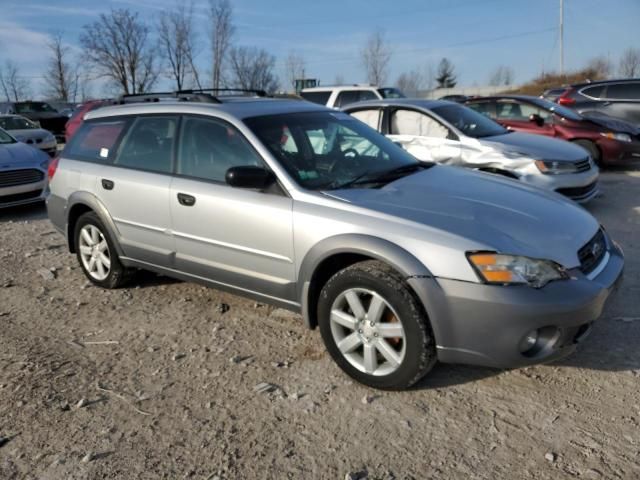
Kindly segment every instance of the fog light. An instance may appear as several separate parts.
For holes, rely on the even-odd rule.
[[[526,335],[521,341],[519,347],[521,353],[525,353],[532,349],[536,345],[538,338],[538,330],[533,330]]]

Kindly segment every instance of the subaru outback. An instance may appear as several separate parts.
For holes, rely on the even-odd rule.
[[[66,239],[89,281],[106,289],[122,286],[137,268],[238,293],[301,313],[308,328],[318,327],[330,355],[346,373],[368,386],[385,389],[406,389],[426,375],[436,361],[512,368],[557,359],[573,351],[600,314],[623,269],[623,252],[590,214],[562,196],[501,178],[419,161],[385,137],[349,115],[307,102],[267,99],[201,100],[201,96],[174,101],[132,102],[92,111],[50,170],[49,218]]]

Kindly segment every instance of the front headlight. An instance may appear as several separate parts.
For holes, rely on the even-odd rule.
[[[623,142],[629,143],[633,140],[632,139],[630,135],[625,133],[605,132],[601,132],[600,135],[607,138],[620,141]]]
[[[492,284],[525,284],[535,288],[541,288],[551,281],[570,278],[563,267],[552,261],[535,259],[521,256],[506,255],[493,253],[473,253],[468,255],[469,261],[483,281]]]
[[[577,171],[575,163],[570,162],[548,161],[537,160],[535,163],[536,167],[540,170],[541,173],[553,175],[560,174],[570,173],[574,173]]]

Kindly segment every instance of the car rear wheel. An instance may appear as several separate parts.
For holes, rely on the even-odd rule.
[[[121,263],[114,248],[114,244],[102,222],[94,212],[88,212],[79,217],[75,227],[75,241],[77,257],[84,274],[93,283],[101,287],[111,289],[121,287],[127,280],[127,270]]]
[[[436,361],[436,352],[433,334],[423,307],[403,278],[389,266],[379,261],[365,261],[353,265],[335,274],[327,283],[321,291],[318,308],[319,327],[325,344],[334,361],[348,374],[361,383],[376,388],[394,390],[408,388],[427,374]]]
[[[580,146],[586,150],[597,165],[602,165],[601,155],[600,151],[593,141],[581,139],[579,140],[574,140],[573,143]]]

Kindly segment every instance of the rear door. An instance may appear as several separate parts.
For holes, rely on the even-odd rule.
[[[96,194],[108,209],[121,236],[122,247],[126,256],[143,262],[165,267],[172,267],[175,250],[175,243],[171,233],[171,216],[169,199],[174,149],[177,133],[179,117],[170,115],[153,115],[134,118],[129,121],[127,130],[114,154],[108,150],[101,153],[114,159],[100,173],[96,181]]]
[[[223,120],[210,117],[184,116],[182,124],[175,176],[172,184],[170,198],[174,234],[176,241],[176,267],[181,271],[216,282],[221,286],[231,286],[246,291],[295,302],[295,272],[293,257],[292,199],[279,190],[261,191],[230,187],[225,181],[226,171],[231,167],[244,165],[265,166],[262,159],[239,130]]]
[[[389,138],[393,141],[400,144],[410,153],[420,160],[449,163],[457,163],[461,155],[460,143],[454,133],[445,125],[436,119],[420,111],[401,108],[390,108]]]

